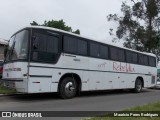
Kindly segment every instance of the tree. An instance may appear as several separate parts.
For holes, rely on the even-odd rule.
[[[109,21],[113,21],[118,22],[118,26],[116,30],[116,34],[114,40],[114,41],[121,40],[125,40],[124,45],[126,47],[134,49],[141,51],[151,52],[156,54],[160,54],[160,0],[136,0],[130,0],[130,7],[126,1],[122,2],[121,9],[123,16],[119,16],[116,14],[110,14],[107,16],[108,20]],[[114,35],[113,30],[114,29],[110,29],[110,35]]]
[[[38,26],[38,23],[34,21],[31,23],[29,24],[33,25]]]
[[[44,21],[44,24],[41,25],[34,21],[31,23],[29,24],[37,26],[43,26],[55,28],[70,32],[77,34],[80,34],[80,30],[78,29],[75,31],[73,31],[71,27],[64,24],[66,23],[62,20],[56,21],[58,20],[52,20],[50,21]]]

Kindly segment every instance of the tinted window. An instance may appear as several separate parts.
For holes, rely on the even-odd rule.
[[[50,62],[54,62],[57,58],[58,56],[57,55],[59,51],[59,47],[58,42],[59,38],[48,34],[35,32],[32,38],[33,48],[33,52],[32,59],[34,60],[43,61]]]
[[[43,34],[39,33],[35,33],[34,36],[35,38],[33,42],[33,46],[35,51],[38,51],[52,53],[58,53],[58,38],[53,36]]]
[[[87,42],[82,40],[78,40],[78,51],[77,49],[78,54],[83,55],[87,55]]]
[[[120,49],[115,47],[111,47],[110,50],[111,59],[114,60],[121,61],[119,62],[124,62],[125,60],[125,54],[123,49]]]
[[[77,38],[70,37],[66,36],[64,36],[63,48],[65,52],[77,54],[82,55],[87,55],[87,42],[83,40],[81,40]]]
[[[148,56],[140,54],[139,55],[139,64],[144,65],[148,65],[149,64],[148,57]]]
[[[144,55],[144,65],[148,65],[148,56]]]
[[[107,60],[108,56],[108,46],[100,45],[100,57],[102,58],[106,58]]]
[[[122,62],[126,61],[125,60],[124,50],[120,49],[118,49],[118,60]]]
[[[138,57],[137,53],[132,52],[130,51],[126,51],[126,59],[128,63],[137,63],[138,59]]]
[[[33,47],[35,51],[46,51],[46,45],[47,35],[39,33],[34,33],[33,43]]]
[[[111,47],[110,50],[110,55],[112,60],[118,60],[117,57],[118,59],[117,52],[117,48],[113,47]]]
[[[90,56],[95,57],[99,57],[100,56],[99,49],[99,45],[96,43],[90,43]]]
[[[132,63],[137,63],[138,61],[138,57],[137,53],[132,53]]]
[[[47,45],[47,50],[45,51],[52,53],[58,53],[58,38],[53,36],[48,36],[47,38],[47,42],[46,47]]]
[[[108,59],[108,46],[102,45],[97,43],[91,42],[90,45],[90,56],[99,58]]]
[[[126,59],[128,63],[132,63],[132,52],[128,51],[126,51]]]
[[[64,42],[63,40],[64,44],[63,48],[64,46],[64,51],[67,52],[72,53],[76,53],[77,51],[77,47],[78,43],[77,45],[77,39],[71,38],[73,37],[64,36]]]
[[[149,65],[153,67],[156,67],[156,59],[153,57],[149,57]]]
[[[139,64],[144,65],[144,59],[142,54],[139,54]]]

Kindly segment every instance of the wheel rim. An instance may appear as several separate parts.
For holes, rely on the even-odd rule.
[[[136,87],[138,91],[141,91],[142,87],[142,85],[141,81],[138,80],[137,83]]]
[[[68,94],[73,94],[75,90],[75,86],[74,86],[73,82],[68,82],[65,86],[65,93]]]

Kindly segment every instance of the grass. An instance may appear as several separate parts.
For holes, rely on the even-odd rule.
[[[11,94],[16,93],[16,90],[3,87],[0,83],[0,94]]]
[[[144,111],[151,111],[147,113],[149,113],[154,112],[151,114],[155,114],[157,110],[157,114],[159,111],[159,116],[160,114],[160,100],[159,102],[151,103],[143,106],[139,106],[128,109],[126,109],[122,111],[120,111],[121,113],[125,112],[125,114],[128,110],[129,113],[140,111],[140,112],[142,111],[146,112]],[[136,120],[134,119],[139,120],[160,120],[160,116],[158,117],[108,117],[107,115],[103,115],[105,116],[95,117],[88,120]]]

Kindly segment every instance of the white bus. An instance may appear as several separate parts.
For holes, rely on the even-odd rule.
[[[4,85],[11,88],[15,88],[17,92],[26,93],[39,93],[58,92],[62,98],[72,98],[78,93],[82,91],[87,91],[121,89],[133,89],[136,93],[141,92],[143,87],[145,88],[154,86],[156,83],[157,70],[156,65],[156,55],[149,53],[144,53],[129,49],[115,46],[93,40],[74,34],[60,30],[55,29],[47,27],[28,26],[22,29],[15,33],[10,39],[6,54],[5,55],[5,59],[3,77]]]

